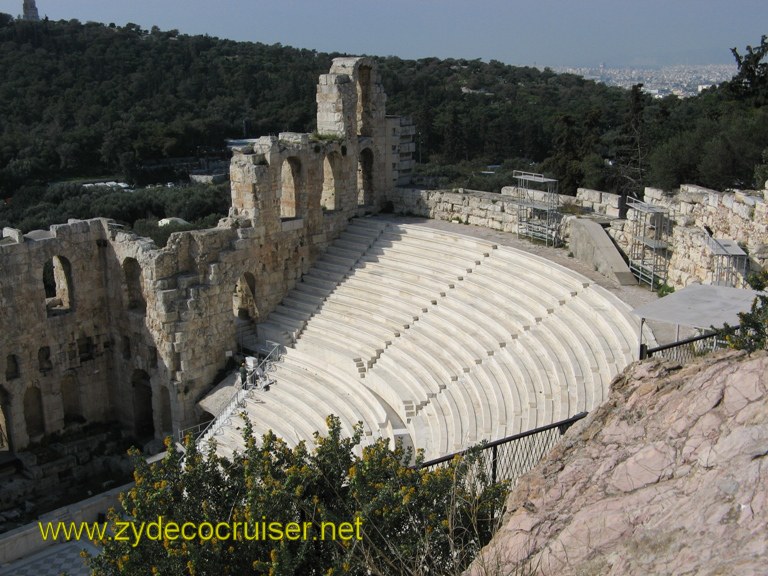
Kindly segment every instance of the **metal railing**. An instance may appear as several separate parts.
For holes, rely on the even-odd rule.
[[[446,466],[457,457],[476,455],[480,472],[493,484],[508,480],[512,485],[524,474],[533,468],[551,449],[574,423],[587,416],[588,412],[582,412],[565,420],[480,445],[422,463],[420,469]]]
[[[231,397],[222,411],[211,420],[179,431],[178,436],[179,442],[183,443],[187,435],[191,435],[196,443],[201,444],[212,437],[231,417],[237,408],[244,407],[246,399],[251,391],[240,384],[236,386],[236,391]],[[272,346],[269,352],[257,366],[257,370],[260,369],[264,372],[270,371],[270,366],[275,362],[280,361],[281,347],[280,343],[268,342]]]
[[[651,348],[641,347],[640,359],[660,356],[666,359],[672,360],[681,364],[685,364],[690,362],[696,358],[718,349],[727,348],[727,343],[726,338],[727,334],[723,331],[711,331],[703,334],[668,344]],[[727,333],[735,333],[740,327],[732,327]]]

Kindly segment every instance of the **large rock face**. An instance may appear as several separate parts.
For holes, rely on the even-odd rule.
[[[768,574],[768,355],[764,352],[752,355],[731,351],[706,357],[684,368],[654,359],[633,366],[615,380],[609,401],[569,431],[559,446],[533,471],[523,478],[510,496],[504,525],[467,574],[474,575],[517,574],[597,575],[658,574]]]

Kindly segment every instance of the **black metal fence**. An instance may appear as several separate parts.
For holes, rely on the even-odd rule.
[[[491,442],[425,462],[421,465],[421,469],[446,466],[455,458],[471,455],[477,458],[475,462],[483,476],[493,484],[508,480],[513,486],[518,478],[533,468],[553,447],[573,424],[587,416],[587,412],[583,412],[565,420]]]
[[[660,356],[667,359],[675,361],[681,364],[685,364],[696,358],[715,350],[727,347],[726,334],[724,331],[712,331],[700,335],[657,347],[651,348],[641,348],[640,359]],[[730,329],[729,333],[733,333],[737,331],[739,327],[735,327]]]

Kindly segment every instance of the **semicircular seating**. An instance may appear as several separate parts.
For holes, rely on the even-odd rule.
[[[288,347],[273,373],[277,383],[268,393],[257,393],[247,400],[245,408],[257,436],[271,429],[289,443],[312,442],[314,431],[324,432],[328,413],[339,415],[344,433],[351,434],[357,422],[362,423],[364,444],[378,437],[404,440],[433,458],[476,444],[558,421],[600,404],[606,398],[610,380],[632,360],[640,322],[629,314],[629,307],[587,278],[536,255],[474,237],[412,224],[401,224],[378,219],[356,219],[260,327],[261,338],[282,340]],[[238,446],[239,417],[233,416],[216,437],[221,454],[231,455]]]

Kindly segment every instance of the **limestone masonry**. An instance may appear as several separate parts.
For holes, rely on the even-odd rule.
[[[0,422],[15,452],[73,422],[116,420],[140,438],[156,438],[198,423],[195,405],[236,348],[237,329],[249,330],[275,307],[321,252],[346,226],[349,218],[380,210],[388,187],[410,169],[408,150],[399,146],[407,140],[409,121],[385,116],[385,96],[373,63],[366,58],[337,58],[328,74],[322,75],[317,88],[318,134],[281,133],[276,137],[263,137],[235,150],[230,172],[232,199],[231,214],[212,229],[174,234],[163,250],[104,219],[76,221],[23,235],[17,230],[5,229],[0,247]]]
[[[714,237],[736,240],[748,253],[749,269],[753,271],[765,269],[768,264],[768,190],[754,191],[719,192],[691,185],[684,185],[677,194],[669,194],[658,189],[646,188],[644,198],[647,203],[669,209],[674,224],[670,246],[668,285],[681,288],[695,282],[712,284],[715,267],[713,253],[706,245],[706,227],[710,229]],[[518,220],[518,207],[511,193],[512,187],[504,187],[501,196],[493,193],[463,190],[430,190],[399,188],[392,190],[389,197],[399,213],[409,214],[485,227],[506,232],[516,232]],[[620,195],[581,188],[574,197],[560,195],[560,206],[572,205],[576,212],[583,210],[585,214],[604,219],[610,223],[608,233],[625,254],[629,250],[631,221],[620,218]],[[565,239],[569,236],[571,222],[575,216],[566,216],[563,220],[561,234]]]

